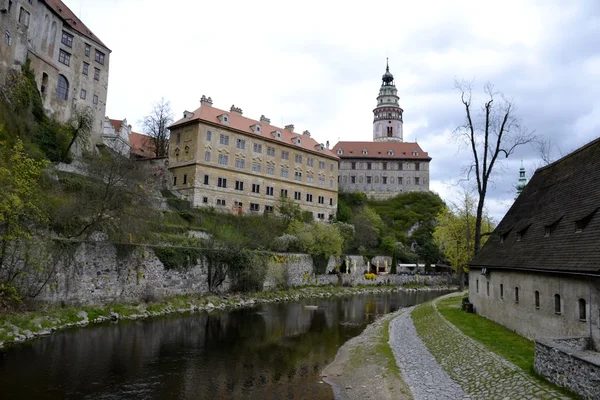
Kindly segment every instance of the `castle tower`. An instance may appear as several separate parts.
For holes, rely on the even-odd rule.
[[[403,110],[399,105],[399,98],[397,94],[397,90],[394,83],[394,78],[389,69],[389,63],[386,62],[386,71],[382,77],[382,83],[377,100],[377,106],[373,111],[374,115],[373,128],[373,141],[403,142]]]
[[[516,186],[516,194],[515,199],[519,196],[526,185],[527,183],[527,179],[525,175],[525,168],[523,167],[523,163],[521,160],[521,166],[519,172],[519,178],[518,182]]]

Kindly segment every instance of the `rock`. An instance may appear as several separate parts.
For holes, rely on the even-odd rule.
[[[120,317],[118,313],[111,312],[110,316],[110,320],[113,321],[117,321]]]
[[[214,304],[211,302],[210,302],[205,306],[209,309],[211,309],[215,308]]]
[[[80,319],[87,320],[88,320],[88,316],[87,312],[86,312],[82,310],[78,312],[77,315]]]

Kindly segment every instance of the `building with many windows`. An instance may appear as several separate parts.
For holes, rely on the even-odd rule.
[[[403,142],[403,110],[399,105],[399,99],[393,76],[390,72],[388,65],[382,79],[382,83],[377,100],[377,106],[373,111],[374,115],[373,128],[373,142],[357,142],[341,141],[334,146],[333,151],[340,159],[339,184],[340,190],[348,192],[362,192],[375,199],[385,199],[407,191],[429,191],[429,165],[431,158],[420,147],[416,142]]]
[[[100,141],[103,130],[107,96],[110,50],[61,0],[0,0],[0,23],[4,30],[4,39],[0,46],[0,83],[4,83],[12,70],[18,70],[30,59],[30,68],[34,71],[37,86],[41,94],[44,108],[47,113],[64,122],[68,120],[76,108],[90,107],[94,115],[93,136],[96,143]]]
[[[185,111],[183,117],[170,126],[169,168],[173,178],[173,188],[188,199],[197,207],[212,207],[237,213],[251,213],[274,212],[278,197],[287,197],[298,203],[302,210],[313,212],[315,219],[327,220],[333,219],[337,206],[337,191],[338,157],[322,144],[316,142],[307,131],[296,133],[292,124],[282,128],[271,125],[270,120],[263,116],[257,121],[243,116],[241,108],[233,106],[227,111],[213,107],[211,98],[202,96],[200,108],[193,112]]]

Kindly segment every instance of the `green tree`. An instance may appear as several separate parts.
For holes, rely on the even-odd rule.
[[[277,212],[284,220],[288,224],[295,220],[300,220],[302,215],[300,206],[294,201],[286,197],[281,196],[277,201],[275,207]]]
[[[341,255],[344,239],[337,226],[330,224],[315,222],[308,224],[297,221],[293,221],[288,228],[289,233],[298,237],[300,244],[301,250],[311,255],[317,267],[317,273],[323,273],[323,262],[326,266],[328,258],[332,255]]]

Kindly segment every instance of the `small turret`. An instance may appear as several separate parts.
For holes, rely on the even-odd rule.
[[[523,161],[521,159],[521,166],[519,172],[519,178],[518,182],[516,186],[516,194],[515,199],[520,195],[524,188],[527,184],[527,179],[525,175],[525,169],[523,165]]]

